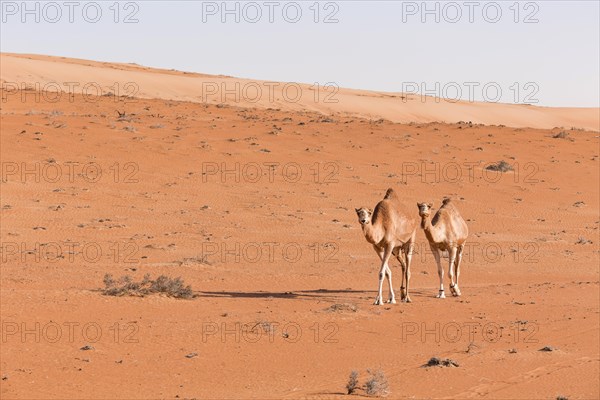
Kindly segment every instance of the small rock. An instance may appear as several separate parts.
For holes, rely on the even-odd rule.
[[[190,353],[185,356],[187,358],[193,358],[198,356],[198,353],[194,352],[192,353]]]
[[[432,357],[428,362],[426,365],[429,366],[436,366],[440,365],[441,361],[441,359],[437,357]]]
[[[455,367],[459,367],[459,363],[451,359],[441,359],[437,357],[432,357],[425,366],[429,367],[434,366]]]
[[[79,349],[85,351],[91,350],[94,350],[94,347],[90,345],[86,345],[82,347]]]

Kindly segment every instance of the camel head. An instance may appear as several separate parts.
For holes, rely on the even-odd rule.
[[[362,225],[365,225],[370,223],[372,214],[373,214],[373,210],[372,210],[368,208],[360,207],[362,208],[356,208],[355,210],[358,216],[359,223]]]
[[[427,217],[431,214],[431,210],[433,206],[433,203],[417,203],[417,206],[419,210],[419,214],[421,218],[426,217]]]

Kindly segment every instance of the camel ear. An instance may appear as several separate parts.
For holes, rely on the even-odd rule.
[[[433,202],[429,203],[428,204],[429,208],[433,208]]]
[[[418,203],[416,203],[418,208],[420,208],[422,204],[423,203],[416,202]]]
[[[355,208],[355,212],[358,213],[359,212],[359,208]]]
[[[371,214],[373,214],[373,210],[369,208],[368,209],[369,214],[373,215]]]

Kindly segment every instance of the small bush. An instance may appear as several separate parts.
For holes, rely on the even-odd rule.
[[[156,280],[150,279],[150,275],[146,274],[141,281],[136,282],[128,275],[122,276],[119,280],[115,280],[111,274],[106,274],[103,280],[105,287],[102,292],[104,295],[113,296],[136,296],[143,297],[150,294],[160,293],[165,294],[171,297],[178,298],[189,299],[193,297],[193,292],[190,285],[185,286],[183,280],[179,277],[174,279],[164,275],[159,276]]]
[[[575,244],[579,244],[583,245],[587,244],[591,244],[593,243],[592,241],[580,236]]]
[[[383,371],[379,370],[375,371],[367,370],[370,376],[365,385],[365,390],[368,395],[377,396],[386,396],[389,392],[389,387],[387,379]]]
[[[354,393],[358,387],[359,382],[358,379],[359,374],[357,370],[352,370],[350,374],[348,382],[346,385],[347,393],[350,394]]]
[[[355,304],[343,303],[336,303],[325,309],[325,311],[334,312],[357,312],[358,308]]]
[[[512,166],[506,162],[502,160],[503,161],[500,161],[495,164],[491,164],[486,167],[487,170],[498,171],[503,172],[512,171],[514,170]]]
[[[563,131],[560,132],[552,136],[553,138],[558,139],[565,139],[570,141],[572,142],[575,140],[570,136],[569,132]]]
[[[133,119],[133,115],[135,114],[127,114],[125,111],[121,112],[117,110],[117,112],[118,116],[117,121],[131,122]]]

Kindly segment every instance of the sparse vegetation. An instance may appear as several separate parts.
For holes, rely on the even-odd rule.
[[[201,256],[191,257],[182,258],[184,259],[180,261],[174,261],[180,265],[190,265],[197,264],[208,265],[212,265],[212,263],[208,261],[206,254]]]
[[[189,299],[193,297],[193,292],[190,285],[186,286],[180,276],[174,279],[170,277],[163,275],[154,280],[151,279],[149,274],[146,274],[140,282],[135,282],[128,274],[115,281],[111,274],[104,275],[104,283],[105,287],[102,292],[104,295],[113,296],[136,296],[143,297],[147,295],[159,293],[160,294],[165,294],[171,297],[178,298]]]
[[[350,394],[354,393],[358,387],[359,383],[358,379],[359,375],[358,371],[354,370],[350,373],[349,379],[346,385],[347,393]]]
[[[575,244],[579,244],[583,245],[587,244],[591,244],[593,243],[592,241],[580,236]]]
[[[367,370],[370,376],[365,385],[365,390],[368,395],[375,396],[384,396],[389,394],[389,387],[387,379],[384,374],[382,370],[378,370],[374,371],[370,370]]]
[[[569,138],[569,133],[565,131],[562,131],[552,136],[553,138],[557,138],[564,139]]]
[[[567,138],[569,135],[570,134],[564,131],[562,131],[558,133],[554,135],[553,134],[553,138]]]
[[[325,311],[334,312],[357,312],[358,308],[355,304],[343,303],[337,303],[332,305],[325,309]]]
[[[491,164],[486,167],[487,170],[497,171],[502,172],[513,171],[514,169],[511,165],[503,160],[501,161],[500,161],[495,164]]]
[[[381,397],[385,396],[389,394],[389,385],[386,377],[383,371],[379,369],[375,370],[367,369],[368,379],[363,386],[360,386],[359,377],[359,372],[356,370],[352,370],[345,387],[348,395],[356,393],[359,390],[363,390],[367,395]]]
[[[133,119],[134,114],[127,114],[125,111],[121,112],[117,110],[118,118],[117,116],[117,121],[126,122],[131,122]]]

